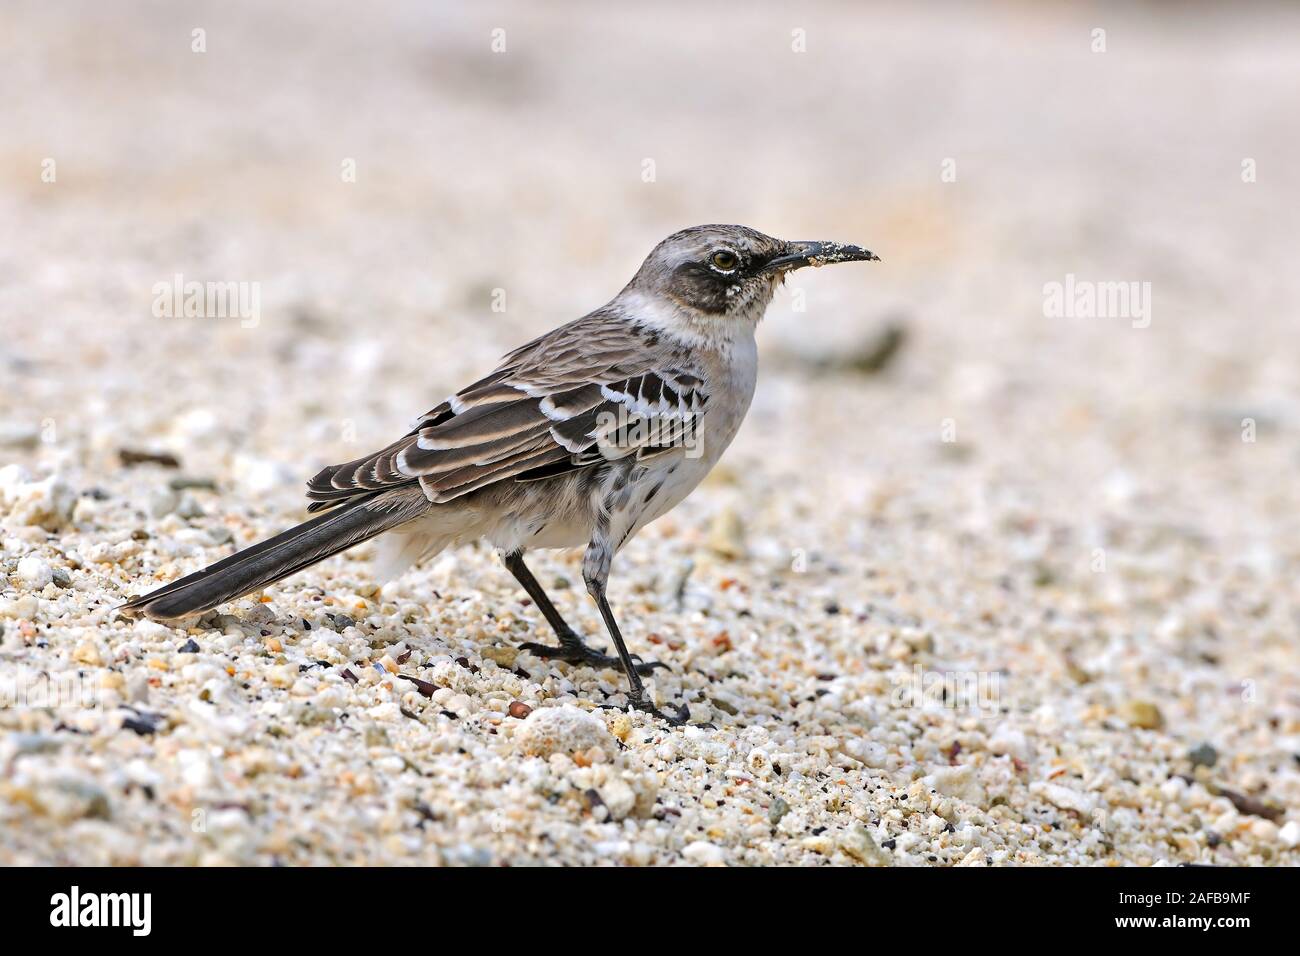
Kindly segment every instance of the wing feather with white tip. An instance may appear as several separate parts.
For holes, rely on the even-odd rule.
[[[431,502],[447,502],[498,482],[544,480],[634,454],[643,457],[683,445],[693,433],[708,401],[705,379],[687,349],[665,345],[659,333],[616,315],[596,312],[539,338],[508,354],[496,370],[425,413],[405,436],[380,451],[351,462],[325,468],[307,483],[312,512],[332,507],[364,494],[419,482]]]

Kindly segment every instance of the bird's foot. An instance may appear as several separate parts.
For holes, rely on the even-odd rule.
[[[688,706],[684,704],[675,706],[667,705],[670,714],[660,710],[647,700],[643,698],[638,699],[632,698],[626,704],[604,703],[599,705],[599,709],[604,709],[621,711],[626,710],[634,710],[642,712],[661,720],[673,727],[685,726],[688,722],[690,717]],[[704,727],[712,727],[712,724],[705,724]]]
[[[682,704],[675,707],[671,704],[666,705],[670,713],[666,713],[660,710],[649,701],[644,699],[634,699],[628,702],[630,709],[637,710],[661,720],[674,727],[684,726],[689,722],[690,714],[687,705]]]
[[[574,664],[584,664],[600,669],[607,668],[622,669],[622,664],[619,658],[605,654],[600,650],[587,646],[576,634],[571,638],[562,640],[558,646],[531,642],[526,642],[519,645],[520,650],[528,651],[539,658],[560,660]],[[668,665],[658,661],[646,662],[633,654],[634,668],[638,674],[647,675],[660,668],[668,669]]]

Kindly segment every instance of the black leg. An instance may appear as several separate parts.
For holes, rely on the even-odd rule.
[[[676,714],[666,714],[658,710],[645,696],[644,687],[639,675],[639,670],[628,651],[605,593],[605,578],[608,572],[607,562],[603,574],[583,571],[589,592],[597,604],[611,638],[614,642],[625,673],[629,681],[629,706],[662,719],[674,726],[684,725],[690,717],[685,704],[679,707]]]
[[[554,631],[560,642],[559,647],[533,642],[525,642],[519,647],[543,658],[553,658],[576,664],[588,664],[595,667],[621,667],[626,671],[628,664],[621,658],[615,658],[585,644],[582,639],[564,620],[539,583],[525,564],[522,553],[505,554],[503,559],[506,566],[535,603]],[[647,674],[658,668],[667,668],[662,662],[644,662],[639,660],[632,664],[633,673]]]

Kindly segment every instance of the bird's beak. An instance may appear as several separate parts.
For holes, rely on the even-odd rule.
[[[858,246],[831,242],[802,241],[786,243],[786,252],[768,262],[763,271],[773,271],[786,272],[808,266],[818,267],[829,264],[854,261],[879,261],[879,257],[873,253]]]

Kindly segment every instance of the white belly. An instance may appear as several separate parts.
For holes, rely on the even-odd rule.
[[[667,453],[648,462],[644,474],[637,479],[622,514],[615,514],[611,532],[612,539],[619,548],[649,523],[664,515],[688,496],[706,477],[733,440],[746,413],[753,393],[754,380],[750,363],[747,381],[734,391],[730,404],[722,402],[708,410],[699,430],[697,447]]]

